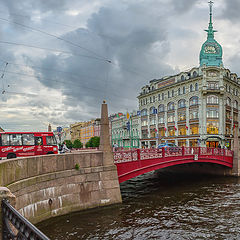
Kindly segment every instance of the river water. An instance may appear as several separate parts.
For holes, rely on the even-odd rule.
[[[121,184],[121,189],[123,200],[122,204],[84,211],[52,219],[37,225],[50,239],[61,240],[90,239],[149,239],[236,239],[240,239],[240,179],[227,177],[191,176],[181,176],[165,175],[154,173],[149,173]]]

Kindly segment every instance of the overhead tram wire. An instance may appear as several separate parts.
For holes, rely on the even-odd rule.
[[[75,78],[78,79],[79,79],[79,76],[85,77],[89,79],[97,79],[93,76],[89,76],[80,74],[80,75],[73,74],[72,72],[68,72],[55,69],[48,68],[36,66],[34,65],[29,65],[23,64],[13,63],[8,61],[9,66],[10,65],[21,66],[25,67],[29,67],[33,69],[41,69],[45,71],[47,71],[59,73],[69,74],[70,76]],[[5,60],[1,59],[0,60],[0,61],[5,62],[6,62]]]
[[[74,53],[66,51],[58,50],[47,48],[30,45],[25,44],[17,43],[6,41],[1,41],[0,39],[0,43],[14,45],[27,47],[32,48],[49,51],[62,53],[71,55],[76,56],[89,58],[98,60],[106,62],[106,60],[101,58],[93,57],[95,56],[90,56],[79,54]],[[147,79],[150,78],[144,75],[138,71],[133,70],[127,67],[125,64],[121,63],[119,65],[115,63],[114,62],[109,60],[108,63],[113,65],[116,66],[120,66],[122,69],[123,70],[134,74],[139,76],[144,79]]]
[[[0,20],[8,22],[12,24],[15,24],[27,29],[29,29],[29,30],[41,33],[65,42],[73,46],[78,47],[98,57],[103,59],[104,60],[109,63],[111,63],[111,60],[108,59],[93,51],[78,44],[72,42],[59,36],[46,32],[42,30],[38,29],[28,26],[25,25],[17,22],[8,20],[9,19],[1,18],[0,16]]]
[[[53,37],[57,39],[65,42],[73,46],[78,47],[88,52],[93,54],[101,59],[106,62],[118,66],[113,61],[93,51],[78,44],[72,42],[59,36],[55,35],[39,29],[24,25],[25,24],[18,23],[14,21],[11,21],[7,19],[3,18],[0,17],[0,20],[4,21],[21,26],[22,27],[30,30],[33,31],[39,32],[46,35]],[[125,67],[129,73],[130,72],[131,72],[136,74],[142,77],[139,73],[140,72],[133,71],[126,67]],[[146,76],[144,76],[144,79],[146,79]]]
[[[8,71],[5,72],[8,72],[6,73],[19,75],[31,77],[38,79],[39,77],[37,76],[23,73]],[[80,85],[73,81],[71,81],[74,85],[80,87],[78,88],[82,88],[90,90],[99,92],[99,89],[97,89],[93,88]],[[65,84],[67,82],[63,81],[57,80],[49,78],[47,78],[43,77],[45,78],[40,78],[43,79],[48,80],[56,82],[63,83]],[[121,98],[123,97],[115,94],[114,93],[114,97]],[[133,99],[127,98],[124,99],[132,100]],[[15,93],[13,92],[7,92],[10,93]],[[69,83],[69,80],[68,81]]]
[[[30,45],[18,43],[6,41],[1,41],[0,39],[0,43],[12,45],[22,46],[31,48],[35,48],[37,49],[49,51],[61,53],[68,54],[70,55],[83,57],[90,58],[98,60],[103,61],[105,62],[106,60],[104,59],[92,56],[85,55],[81,54],[77,54],[72,52],[60,50],[47,48],[41,47]]]

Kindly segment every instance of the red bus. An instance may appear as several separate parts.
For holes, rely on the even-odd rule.
[[[51,132],[0,132],[0,158],[5,157],[9,158],[7,159],[19,157],[39,155],[52,154],[57,154],[58,152],[58,148],[56,140],[54,134]]]

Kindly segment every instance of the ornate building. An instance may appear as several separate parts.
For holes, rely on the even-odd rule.
[[[212,22],[212,3],[210,0],[210,19],[207,34],[207,39],[203,44],[200,53],[200,66],[184,72],[171,76],[151,80],[149,84],[143,87],[138,97],[139,103],[139,109],[141,112],[141,145],[149,147],[156,146],[162,142],[172,142],[180,146],[201,146],[216,147],[219,145],[231,148],[231,142],[233,139],[233,128],[238,127],[239,117],[239,105],[240,79],[235,73],[231,73],[230,70],[223,67],[222,56],[222,47],[214,38],[214,32]]]
[[[140,126],[139,121],[140,119],[136,111],[135,111],[130,114],[128,113],[125,115],[121,115],[117,114],[111,117],[110,116],[112,127],[112,146],[117,143],[118,147],[128,148],[139,148],[140,146],[140,140],[139,135],[140,137],[139,130]],[[127,118],[127,114],[129,114],[128,116]]]

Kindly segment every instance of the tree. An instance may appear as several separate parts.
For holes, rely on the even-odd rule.
[[[73,145],[74,144],[70,141],[72,140],[65,140],[65,141],[67,148],[72,149]]]
[[[82,148],[83,146],[83,145],[79,139],[76,139],[73,144],[73,148]]]
[[[85,144],[86,148],[91,147],[99,147],[100,143],[100,137],[96,136],[91,138],[90,139],[86,144],[86,146]]]

